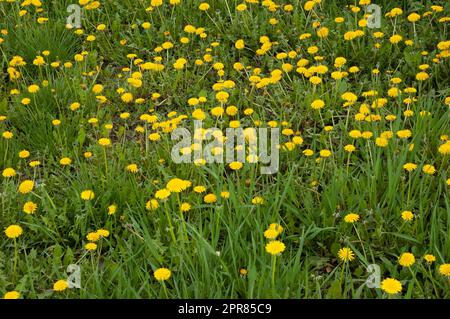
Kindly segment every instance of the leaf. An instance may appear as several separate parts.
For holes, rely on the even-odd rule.
[[[53,253],[53,263],[57,265],[61,265],[62,250],[61,246],[57,244],[57,245],[54,246]]]
[[[63,259],[63,263],[66,265],[72,264],[74,260],[74,255],[70,247],[69,246],[66,250],[66,252]]]
[[[338,299],[342,297],[342,293],[341,284],[339,280],[337,279],[335,279],[328,290],[326,296],[327,299]]]
[[[389,234],[403,239],[409,241],[414,242],[412,243],[422,244],[422,242],[414,238],[403,234],[391,232],[385,232],[382,234]]]
[[[7,113],[7,98],[4,98],[4,99],[0,101],[0,114],[4,115],[5,114]]]
[[[335,242],[331,245],[331,249],[330,249],[332,254],[334,255],[338,255],[337,254],[339,250],[341,245],[339,243]]]
[[[79,130],[77,140],[80,146],[82,146],[83,145],[86,138],[86,133],[83,127]]]

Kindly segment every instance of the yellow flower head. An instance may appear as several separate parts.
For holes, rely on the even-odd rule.
[[[230,194],[228,191],[222,191],[220,194],[221,197],[225,199],[229,198]]]
[[[199,6],[199,10],[203,11],[207,11],[210,7],[210,5],[208,3],[204,2],[205,3],[201,3]]]
[[[239,170],[243,167],[243,163],[241,162],[233,162],[229,164],[229,167],[233,170]]]
[[[16,172],[13,168],[5,168],[2,173],[2,176],[6,178],[12,177],[15,176]]]
[[[160,281],[164,281],[168,280],[171,276],[171,272],[169,269],[165,268],[159,268],[154,272],[154,276],[156,280]]]
[[[95,193],[91,190],[86,190],[82,191],[80,196],[81,196],[82,199],[86,201],[94,199],[95,195]]]
[[[350,214],[345,215],[344,220],[346,223],[353,223],[357,222],[360,218],[361,217],[357,214],[353,213],[348,213]]]
[[[408,138],[412,136],[412,132],[411,131],[406,129],[407,130],[400,130],[397,132],[397,136],[402,139],[404,139]]]
[[[65,157],[61,159],[60,160],[60,164],[64,166],[70,165],[72,161],[70,158],[66,157]]]
[[[54,291],[61,292],[67,289],[68,288],[68,284],[66,280],[59,280],[54,283],[53,288]]]
[[[108,230],[104,229],[98,229],[96,233],[101,237],[105,238],[109,237],[110,233]]]
[[[449,277],[450,277],[450,263],[446,263],[448,264],[444,264],[440,265],[439,269],[439,273],[444,276]]]
[[[402,291],[402,287],[401,283],[397,279],[391,278],[386,278],[388,279],[384,279],[381,283],[381,289],[385,292],[389,294],[396,294],[401,292]]]
[[[240,39],[236,41],[235,44],[236,49],[241,50],[245,48],[245,44],[244,40]]]
[[[403,38],[401,35],[395,34],[391,36],[389,40],[392,44],[396,44],[400,42]]]
[[[10,291],[6,293],[5,293],[3,298],[6,299],[19,299],[20,297],[20,293],[16,291]]]
[[[426,254],[424,257],[424,258],[426,261],[426,262],[430,264],[436,261],[436,257],[435,256],[430,254]]]
[[[271,228],[267,229],[264,233],[264,237],[268,239],[274,239],[280,234],[274,229],[269,229]]]
[[[314,100],[311,104],[311,108],[318,110],[318,109],[322,109],[325,105],[324,101],[320,99],[316,99],[318,100]]]
[[[330,150],[324,149],[325,150],[321,150],[320,153],[319,151],[320,157],[325,158],[329,157],[333,154],[332,153]]]
[[[23,212],[27,214],[31,214],[35,213],[35,212],[37,208],[37,204],[31,201],[29,201],[25,203],[23,207]]]
[[[403,165],[403,168],[409,172],[411,172],[417,168],[417,165],[413,163],[407,163]]]
[[[168,198],[170,196],[171,192],[167,189],[163,188],[165,189],[158,190],[155,194],[155,198],[162,200],[164,200]]]
[[[127,164],[126,170],[132,173],[137,173],[138,171],[138,166],[135,164],[129,164],[128,166]]]
[[[173,178],[175,179],[171,179],[166,185],[166,189],[170,191],[170,192],[174,192],[178,193],[185,190],[192,185],[190,181],[183,180],[178,178]]]
[[[101,138],[98,140],[98,144],[102,146],[107,146],[111,145],[111,140],[108,138]]]
[[[191,205],[189,203],[185,202],[183,202],[180,206],[180,211],[183,212],[187,212],[191,209]]]
[[[342,247],[338,252],[338,256],[341,261],[346,262],[354,260],[355,258],[354,252],[349,248],[347,247]]]
[[[285,249],[285,244],[280,241],[274,240],[275,241],[270,241],[265,247],[266,252],[267,252],[272,255],[278,255],[282,253]]]
[[[96,232],[91,232],[87,234],[86,239],[92,242],[98,241],[100,237],[100,235]]]
[[[414,214],[410,211],[403,211],[401,215],[402,219],[406,221],[410,221],[414,218]]]
[[[194,192],[198,193],[202,193],[206,191],[206,188],[204,186],[198,185],[200,186],[195,186],[193,190],[194,190]]]
[[[406,252],[408,253],[403,253],[399,258],[399,264],[404,267],[408,267],[412,266],[415,262],[415,258],[413,254]]]
[[[432,175],[436,172],[436,168],[433,165],[427,164],[425,166],[424,164],[422,171],[423,169],[423,172],[427,174]]]
[[[32,191],[34,187],[34,182],[31,180],[24,180],[19,186],[19,192],[22,194],[26,194]]]
[[[409,20],[407,21],[414,23],[420,20],[421,16],[419,14],[415,13],[410,13],[412,14],[408,15],[407,19]]]
[[[210,194],[205,195],[204,198],[204,202],[209,204],[214,203],[217,201],[217,198],[215,194],[210,193]]]
[[[18,225],[10,225],[4,231],[7,237],[13,239],[18,238],[23,233],[23,229]]]
[[[87,243],[85,246],[85,249],[89,251],[92,251],[97,249],[97,244],[90,242],[91,243]]]
[[[260,205],[264,204],[264,198],[263,198],[259,196],[256,196],[252,198],[252,204],[256,205]]]
[[[159,206],[159,204],[157,200],[156,199],[152,199],[148,201],[147,201],[146,205],[146,209],[149,210],[153,211],[157,209]]]
[[[438,151],[440,154],[445,155],[449,155],[450,153],[450,141],[447,141],[447,142],[439,146]]]

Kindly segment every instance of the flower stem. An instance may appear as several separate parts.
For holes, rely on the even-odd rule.
[[[107,178],[108,172],[107,157],[106,153],[106,149],[104,148],[103,147],[103,151],[105,166],[105,178]]]
[[[272,287],[276,286],[275,285],[275,281],[276,265],[276,256],[273,256],[272,259],[272,275],[271,277]]]
[[[172,239],[174,243],[176,242],[176,238],[173,230],[172,219],[171,221],[170,215],[167,208],[167,204],[165,203],[164,205],[166,217],[169,225],[169,229]]]
[[[184,236],[186,241],[188,241],[188,237],[187,232],[186,222],[184,218],[183,212],[181,210],[181,203],[180,196],[181,195],[177,194],[177,199],[179,207],[180,221],[182,224]]]
[[[422,296],[425,297],[424,291],[423,291],[422,287],[418,281],[415,274],[411,268],[409,266],[408,268],[410,271],[414,279],[414,280],[419,288],[420,292],[424,295]]]
[[[166,299],[169,299],[168,295],[167,288],[164,282],[162,282],[163,289]]]
[[[14,253],[13,270],[13,282],[15,281],[17,265],[18,253],[17,244],[17,240],[18,239],[14,238]]]
[[[367,261],[367,257],[363,242],[364,241],[362,241],[356,226],[354,225],[356,224],[353,224],[355,231],[360,242],[364,255],[364,256]]]

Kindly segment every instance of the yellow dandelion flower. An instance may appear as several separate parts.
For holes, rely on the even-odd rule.
[[[207,11],[210,7],[210,5],[208,3],[204,2],[205,3],[201,3],[199,6],[199,10],[203,11]]]
[[[108,230],[104,229],[98,229],[96,233],[101,237],[105,238],[109,237],[110,233]]]
[[[215,203],[217,200],[217,196],[214,194],[210,193],[210,194],[205,195],[203,199],[205,203],[212,204],[210,203]]]
[[[183,212],[187,212],[191,209],[191,205],[189,203],[185,202],[181,203],[180,207],[180,211]]]
[[[31,201],[27,201],[23,206],[23,212],[27,214],[34,214],[37,208],[37,204]]]
[[[166,185],[166,189],[170,191],[170,192],[174,192],[178,193],[183,191],[187,189],[187,188],[191,186],[191,182],[177,178],[172,178]]]
[[[386,278],[381,282],[381,286],[380,286],[383,291],[389,294],[397,294],[401,292],[402,291],[402,287],[401,283],[397,279],[391,278]]]
[[[4,294],[3,299],[19,299],[20,297],[20,293],[16,291],[9,291]]]
[[[83,191],[82,191],[80,195],[81,199],[86,200],[84,201],[88,201],[91,200],[95,198],[95,193],[91,190],[85,190]]]
[[[403,165],[403,168],[409,172],[411,172],[417,168],[417,165],[413,163],[407,163]]]
[[[410,221],[414,218],[414,214],[410,211],[403,211],[401,214],[402,219],[405,221]]]
[[[97,248],[97,244],[91,242],[89,243],[88,243],[84,246],[86,250],[91,251],[96,250]]]
[[[65,290],[69,287],[68,284],[69,283],[65,280],[59,280],[54,283],[53,288],[54,291],[61,292]]]
[[[399,264],[404,267],[408,267],[412,266],[415,262],[415,258],[413,254],[406,252],[408,253],[403,253],[399,258]]]
[[[165,268],[159,268],[154,272],[154,276],[156,280],[160,281],[164,281],[168,280],[171,276],[171,272],[169,269]]]
[[[16,171],[12,168],[5,168],[2,173],[2,176],[6,178],[12,177],[16,175]]]
[[[349,248],[347,247],[342,247],[338,252],[338,256],[341,261],[346,262],[353,261],[355,258],[354,252]]]
[[[117,209],[117,206],[113,204],[113,205],[108,206],[108,215],[112,215],[116,213]]]
[[[111,140],[108,138],[101,138],[98,140],[98,144],[102,146],[110,146],[111,144]]]
[[[91,232],[86,235],[86,239],[92,242],[95,242],[99,240],[100,239],[100,235],[96,232]]]
[[[163,188],[165,189],[161,189],[157,191],[156,190],[155,197],[156,198],[162,200],[164,200],[168,198],[170,196],[171,192],[167,189]]]
[[[430,264],[436,261],[436,257],[434,255],[430,254],[426,254],[425,256],[424,254],[424,258],[427,263]]]
[[[128,166],[127,164],[126,170],[132,173],[137,173],[138,171],[138,166],[135,164],[129,164]]]
[[[11,225],[7,227],[4,232],[7,237],[13,239],[17,238],[22,235],[23,231],[23,229],[18,225]]]
[[[282,253],[285,249],[285,244],[280,241],[274,240],[275,241],[270,241],[265,247],[266,252],[267,252],[272,255],[278,255]]]
[[[29,193],[33,190],[34,186],[34,182],[31,180],[25,180],[19,185],[19,189],[18,189],[21,194],[25,194]]]
[[[427,174],[431,175],[435,174],[436,170],[436,169],[433,165],[427,164],[423,166],[422,171]]]
[[[149,210],[153,211],[157,209],[159,206],[159,204],[157,200],[156,199],[152,199],[148,201],[147,201],[146,205],[146,209]]]
[[[229,167],[233,170],[239,170],[243,167],[243,163],[241,162],[233,162],[229,164]]]
[[[354,223],[358,221],[359,221],[360,217],[358,214],[354,213],[350,213],[346,215],[345,214],[344,221],[347,223]]]
[[[72,162],[72,160],[70,158],[66,157],[63,158],[59,160],[61,161],[59,161],[61,165],[66,166],[71,164]]]
[[[449,277],[450,277],[450,263],[446,263],[448,264],[443,264],[439,266],[439,273],[444,276]]]
[[[279,233],[274,229],[268,228],[270,229],[267,229],[264,233],[264,237],[268,239],[276,239],[274,238],[278,237]]]

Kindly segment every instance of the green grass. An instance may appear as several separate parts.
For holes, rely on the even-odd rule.
[[[260,4],[247,3],[247,11],[236,11],[236,6],[246,1],[210,1],[211,8],[206,12],[197,9],[201,1],[183,0],[175,7],[167,2],[147,12],[150,1],[103,1],[97,10],[83,10],[83,35],[65,28],[68,1],[43,1],[42,12],[32,6],[21,7],[19,1],[0,3],[0,43],[0,132],[12,131],[12,139],[0,138],[0,169],[13,168],[17,175],[0,180],[0,296],[13,289],[26,298],[387,298],[386,291],[364,287],[368,264],[380,265],[381,279],[394,278],[402,282],[402,291],[394,298],[450,298],[449,279],[438,268],[450,262],[449,156],[437,151],[449,137],[450,59],[436,45],[448,40],[448,22],[438,22],[450,13],[448,1],[376,1],[383,13],[381,30],[364,28],[365,35],[348,42],[343,33],[356,29],[365,9],[353,14],[346,6],[356,1],[324,1],[311,11],[304,10],[305,1],[276,1],[280,6],[274,13]],[[157,114],[159,124],[169,120],[169,112],[187,116],[177,126],[192,128],[192,112],[198,107],[207,114],[202,126],[227,128],[232,120],[239,120],[242,127],[266,126],[270,120],[304,138],[292,151],[280,149],[280,170],[274,175],[260,175],[260,165],[245,163],[242,169],[233,172],[226,164],[175,164],[169,154],[174,143],[168,132],[140,119],[142,114]],[[223,107],[236,105],[239,113],[215,118],[208,111],[220,105],[212,86],[221,80],[234,80],[235,88],[225,90],[231,95]],[[175,177],[190,181],[192,186],[179,194],[174,193],[155,210],[146,210],[146,202]],[[287,248],[275,260],[275,277],[272,283],[274,257],[267,253],[264,232],[274,222],[284,227],[278,238]],[[126,80],[140,68],[128,56],[131,52],[146,63],[160,57],[165,67],[161,72],[142,71],[142,87],[132,87]],[[308,59],[310,65],[327,65],[321,85],[313,86],[305,75],[296,71],[299,59]],[[270,77],[273,70],[282,68],[282,63],[291,63],[293,70],[283,74],[281,80],[259,89],[250,83],[255,68],[261,68],[260,78]],[[55,281],[68,278],[67,267],[72,264],[81,266],[81,289],[53,290]],[[88,233],[107,228],[111,235],[97,241],[97,250],[86,251]],[[336,81],[332,77],[335,57],[345,57],[348,76]],[[412,11],[423,15],[433,5],[442,5],[444,10],[424,17],[413,26],[406,18]],[[7,74],[14,56],[22,56],[27,65],[14,67],[22,74],[17,80]],[[363,104],[380,119],[372,121],[354,119]],[[171,278],[162,284],[154,278],[154,271],[162,266],[171,270]],[[412,252],[416,260],[412,267],[402,267],[397,259],[404,252]],[[22,226],[23,235],[13,240],[2,231],[14,224]],[[388,88],[417,88],[417,93],[388,97]],[[347,263],[338,258],[338,251],[345,246],[354,251],[355,259]],[[261,36],[268,36],[273,46],[264,55],[257,55]],[[320,40],[312,24],[318,21],[329,29],[329,36]],[[17,188],[26,179],[35,181],[34,191],[22,195]],[[359,97],[354,105],[343,107],[342,93],[353,92]],[[205,38],[182,31],[187,24],[204,28]],[[388,130],[393,135],[386,147],[377,146],[375,140]],[[428,64],[429,79],[420,82],[415,78],[422,64]],[[39,206],[34,214],[23,213],[23,205],[30,200]],[[403,14],[394,20],[384,15],[395,7],[403,8]],[[354,139],[349,136],[350,130],[373,133],[371,137]],[[395,28],[404,40],[395,46],[388,41]],[[344,215],[353,212],[361,216],[353,225],[344,221]],[[326,106],[319,111],[310,108],[311,101],[321,98]],[[86,189],[95,192],[95,198],[85,202],[79,195]],[[119,88],[134,95],[131,103],[122,102]],[[189,98],[204,96],[208,101],[189,107]],[[179,57],[188,60],[183,71],[172,66]],[[395,134],[404,129],[412,130],[412,137],[403,140]],[[277,59],[277,53],[297,51],[294,58]],[[168,41],[175,47],[158,53],[154,49]],[[205,203],[203,197],[210,192],[217,196],[216,203]],[[370,108],[377,98],[388,99],[382,108]],[[33,59],[41,54],[47,63],[42,66],[33,65]],[[432,176],[421,171],[427,163],[437,170]],[[113,145],[103,148],[97,140],[107,136]],[[413,221],[403,221],[402,211],[413,211]],[[417,164],[417,169],[409,173],[402,168],[408,162]],[[188,201],[192,210],[180,214],[179,205]],[[158,131],[162,139],[153,143],[146,136]],[[233,44],[239,39],[245,40],[245,50],[237,50]],[[223,62],[225,74],[221,77],[213,66]],[[332,156],[320,159],[319,150],[332,150]],[[32,95],[26,89],[34,83],[41,89]],[[96,83],[105,86],[102,93],[91,92]],[[139,167],[137,174],[125,170],[130,163]],[[433,254],[437,261],[428,264],[422,256]],[[237,61],[248,67],[238,72],[232,65]],[[206,193],[194,193],[193,186],[204,185]],[[255,195],[264,198],[263,205],[251,203]],[[316,55],[306,52],[311,45],[320,48]],[[281,147],[294,137],[281,135]],[[84,61],[76,62],[73,56],[85,52]],[[74,112],[68,106],[77,101],[82,106]],[[343,148],[350,143],[357,149],[351,154]],[[60,165],[62,157],[71,158],[71,165]],[[403,79],[397,86],[389,82],[394,76]],[[283,11],[284,4],[293,4],[293,12]],[[28,159],[18,156],[23,149],[30,152]],[[108,206],[117,205],[117,211],[109,216]],[[372,36],[377,30],[385,34],[381,40]],[[105,104],[97,101],[98,94],[107,97]],[[310,157],[303,155],[305,148],[315,151]],[[151,22],[151,29],[142,29],[142,22]],[[359,66],[358,73],[349,73],[350,66]],[[408,106],[403,100],[408,97],[417,99]],[[311,33],[311,38],[299,40],[300,34]],[[40,25],[38,17],[49,17],[49,21]],[[246,107],[254,109],[253,115],[244,115]],[[189,37],[190,43],[181,44],[180,37]],[[340,25],[333,20],[340,16],[346,19]],[[103,32],[96,29],[101,22],[107,26]],[[403,114],[408,108],[414,112],[410,118]],[[221,198],[221,191],[229,191],[229,198]],[[95,35],[95,42],[86,41],[87,35]],[[386,115],[396,115],[395,121],[387,121]],[[32,168],[29,162],[38,160],[41,164]],[[275,26],[268,23],[271,17],[279,21]],[[57,127],[51,123],[56,118],[62,122]],[[125,112],[131,113],[128,119],[119,118]],[[374,89],[378,96],[363,94]],[[29,11],[24,17],[19,15],[20,9]],[[24,98],[30,98],[28,106],[21,103]],[[175,241],[170,234],[170,220]]]

